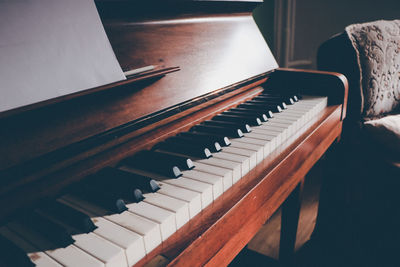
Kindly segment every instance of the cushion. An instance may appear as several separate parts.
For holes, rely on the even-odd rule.
[[[395,110],[400,107],[400,20],[389,21],[381,20],[362,24],[355,24],[348,26],[345,30],[357,55],[358,66],[361,74],[360,77],[361,108],[364,117],[369,118],[375,117]]]
[[[378,143],[382,145],[387,149],[392,152],[400,153],[400,114],[396,115],[386,116],[380,119],[371,120],[364,122],[364,127],[367,133],[372,140],[376,140]]]

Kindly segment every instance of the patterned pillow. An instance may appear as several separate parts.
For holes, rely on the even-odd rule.
[[[397,115],[386,116],[380,119],[372,120],[364,122],[364,126],[369,135],[372,139],[376,141],[390,151],[400,153],[400,114]]]
[[[391,112],[400,107],[400,20],[389,21],[382,20],[361,24],[354,24],[345,28],[346,32],[357,54],[358,66],[360,70],[360,82],[362,113],[363,117],[374,117]]]

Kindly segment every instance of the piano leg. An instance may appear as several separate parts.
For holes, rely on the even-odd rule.
[[[292,266],[294,258],[295,250],[296,235],[297,231],[301,204],[302,195],[304,183],[304,178],[303,178],[282,205],[281,226],[280,246],[279,251],[279,261],[285,266]]]

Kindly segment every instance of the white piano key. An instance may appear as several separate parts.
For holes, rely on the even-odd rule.
[[[106,215],[108,216],[103,217],[125,228],[135,232],[143,236],[144,243],[147,254],[161,243],[161,234],[159,224],[137,215],[127,211],[120,214]]]
[[[182,178],[185,178],[190,179],[196,181],[200,181],[200,182],[208,184],[212,186],[212,195],[213,201],[223,193],[223,181],[222,177],[218,176],[212,174],[199,171],[195,169],[187,171],[183,171],[183,175]]]
[[[156,193],[146,193],[148,194],[144,194],[145,199],[143,201],[167,210],[174,212],[176,217],[176,226],[178,230],[181,227],[189,221],[189,211],[188,204],[185,202],[181,200],[164,195]]]
[[[106,215],[102,217],[121,226],[142,236],[143,238],[145,248],[147,253],[149,252],[161,243],[161,236],[160,231],[159,224],[147,219],[129,212],[130,211],[126,211],[119,214]],[[87,201],[74,196],[69,195],[65,195],[60,198],[65,201],[73,204],[83,209],[98,215],[103,215],[106,213],[101,208]]]
[[[165,195],[179,199],[188,203],[189,211],[189,215],[190,219],[196,216],[202,209],[201,195],[197,192],[174,186],[167,183],[165,183],[161,181],[159,181],[160,188],[157,192]],[[210,196],[211,194],[211,186],[210,188]]]
[[[231,145],[233,147],[244,149],[251,150],[257,153],[257,160],[258,164],[262,159],[264,159],[264,146],[256,145],[243,142],[237,142],[236,140],[232,140]],[[240,138],[242,139],[246,142],[246,138]]]
[[[103,267],[104,265],[101,261],[97,259],[73,245],[70,245],[64,248],[58,248],[48,240],[40,234],[33,230],[14,222],[7,225],[11,230],[17,233],[30,243],[37,247],[42,251],[43,251],[50,257],[58,262],[64,266],[73,267],[78,266],[99,267]]]
[[[268,156],[276,147],[276,138],[274,137],[270,137],[269,140],[259,139],[257,139],[250,137],[247,135],[245,138],[235,139],[235,142],[239,142],[257,145],[265,147],[264,148],[264,153],[263,151],[264,158]]]
[[[180,177],[176,179],[169,179],[163,180],[163,182],[169,184],[196,192],[200,193],[201,199],[201,204],[203,210],[206,206],[207,206],[212,203],[213,199],[213,189],[211,185],[210,184],[184,177]],[[184,174],[191,172],[193,170],[188,171],[184,172]]]
[[[132,266],[146,255],[144,244],[143,237],[116,224],[101,217],[96,217],[92,219],[98,228],[94,230],[94,234],[95,233],[110,241],[124,249],[126,255],[127,261],[129,266]]]
[[[282,136],[282,142],[288,138],[289,136],[289,132],[287,128],[279,126],[272,125],[267,122],[261,126],[260,125],[260,129],[265,129],[274,131],[279,132]]]
[[[257,153],[255,152],[251,153],[250,151],[241,149],[240,148],[232,147],[229,146],[224,148],[223,152],[226,153],[239,154],[237,155],[247,156],[249,159],[250,169],[254,168],[257,164]],[[246,135],[250,135],[253,133],[250,133]]]
[[[83,234],[77,234],[72,236],[75,241],[74,245],[79,248],[98,259],[102,261],[106,267],[111,267],[128,266],[124,252],[121,248],[117,246],[105,239],[99,236],[94,233],[85,233]]]
[[[256,128],[250,133],[249,133],[245,136],[248,137],[256,139],[260,139],[262,140],[271,142],[271,151],[273,146],[274,149],[282,143],[283,139],[283,135],[278,131],[277,130],[263,127],[265,125],[261,125]]]
[[[0,235],[1,235],[12,242],[17,246],[26,252],[31,261],[37,266],[40,267],[63,267],[60,264],[43,252],[24,239],[16,233],[6,227],[1,227],[0,230]]]
[[[233,182],[232,176],[232,172],[227,170],[228,169],[224,169],[209,165],[201,164],[203,163],[199,163],[197,164],[196,165],[195,170],[220,176],[221,177],[222,177],[223,184],[223,188],[224,192],[232,186]],[[221,153],[223,152],[218,152]]]
[[[280,127],[287,130],[287,137],[289,137],[294,134],[293,123],[289,122],[283,122],[271,121],[267,123],[269,126]]]
[[[163,242],[170,236],[177,231],[176,224],[176,218],[175,213],[150,204],[142,201],[138,203],[131,203],[126,205],[129,211],[158,223],[160,226],[161,235]]]
[[[241,164],[242,174],[242,176],[246,175],[249,171],[250,169],[249,158],[245,156],[235,154],[227,153],[223,153],[219,152],[221,153],[214,153],[213,156],[214,158],[218,158],[236,162]],[[241,140],[243,140],[243,138],[239,138],[241,139],[235,139],[236,141]]]
[[[235,162],[229,161],[223,160],[225,159],[213,158],[208,158],[210,159],[199,160],[195,160],[195,165],[198,163],[203,163],[205,164],[223,168],[228,169],[232,171],[232,182],[235,183],[239,180],[242,176],[241,164]]]
[[[92,221],[97,227],[93,232],[102,237],[112,242],[120,247],[124,249],[127,260],[129,266],[133,265],[146,255],[143,238],[142,236],[123,227],[101,217],[95,216],[94,214],[82,209],[78,206],[66,201],[59,199],[58,201],[63,203],[77,210],[90,216]]]
[[[272,133],[271,131],[265,129],[257,128],[259,129],[254,129],[254,131],[248,134],[247,134],[246,138],[249,138],[249,142],[250,143],[254,143],[255,141],[250,140],[251,139],[261,140],[265,142],[269,142],[270,144],[270,151],[272,151],[282,143],[282,136],[275,132],[276,133]],[[272,134],[276,134],[275,136]]]

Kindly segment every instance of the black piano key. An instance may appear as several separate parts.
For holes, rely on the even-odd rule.
[[[238,107],[253,110],[260,110],[265,112],[266,111],[270,110],[273,112],[277,113],[282,112],[282,110],[278,105],[258,104],[253,103],[249,103],[245,102],[247,103],[243,103],[239,105],[238,106]]]
[[[140,189],[132,186],[128,186],[119,179],[115,177],[111,176],[107,170],[109,168],[106,168],[93,175],[86,180],[85,181],[90,187],[94,187],[98,190],[103,192],[107,191],[116,195],[122,199],[137,203],[143,200],[144,198]]]
[[[222,147],[227,146],[228,146],[231,144],[229,139],[228,138],[228,137],[221,135],[215,135],[202,132],[183,132],[178,135],[180,135],[190,137],[197,141],[205,140],[208,142],[218,142]]]
[[[240,129],[243,133],[247,133],[251,132],[251,129],[249,125],[245,123],[238,123],[225,121],[207,120],[208,121],[203,121],[202,124],[207,125],[211,125],[229,128],[236,129]]]
[[[263,93],[258,96],[276,97],[287,98],[291,98],[294,102],[298,102],[300,98],[301,100],[301,95],[298,93],[294,91],[284,92],[274,92],[264,91]]]
[[[181,133],[176,136],[181,137],[182,137],[186,139],[191,141],[191,142],[200,144],[210,149],[211,152],[218,152],[222,150],[222,148],[220,144],[216,140],[216,138],[198,138],[198,137],[194,135],[189,135],[193,133],[189,132],[187,132],[183,134]]]
[[[153,159],[157,161],[164,161],[171,164],[178,166],[178,168],[188,170],[192,169],[195,167],[193,162],[190,158],[181,156],[173,155],[165,153],[154,151],[149,150],[145,150],[138,153],[141,153],[139,154]]]
[[[225,111],[221,114],[234,115],[243,115],[254,116],[254,118],[258,118],[263,122],[267,122],[268,120],[268,115],[265,113],[261,111],[253,110],[248,110],[240,108],[232,108],[232,109]]]
[[[45,217],[35,211],[31,211],[22,215],[21,220],[19,220],[20,223],[29,228],[34,229],[56,245],[60,247],[66,247],[74,243],[75,241],[68,232],[65,228],[57,224]]]
[[[193,142],[193,139],[184,136],[179,135],[166,139],[165,142],[174,143],[187,146],[190,146],[196,149],[202,150],[205,148],[209,149],[211,151],[217,152],[221,150],[221,148],[219,144],[212,143],[206,142]]]
[[[201,132],[207,133],[211,134],[222,135],[229,137],[236,138],[240,138],[244,136],[243,132],[239,129],[229,129],[217,126],[197,125],[190,129],[190,131]]]
[[[52,201],[47,203],[43,206],[39,208],[40,211],[45,213],[57,219],[58,220],[70,225],[83,233],[87,233],[91,232],[97,228],[92,221],[89,216],[66,205],[57,201]]]
[[[254,99],[250,101],[246,102],[247,103],[263,104],[272,105],[277,105],[283,109],[287,109],[287,105],[281,100],[274,100],[266,99],[262,99],[258,98],[260,99]]]
[[[167,142],[162,142],[158,144],[151,149],[156,150],[162,150],[168,152],[175,153],[192,157],[199,158],[208,158],[212,157],[211,151],[207,148],[203,146],[193,145],[184,144],[180,144],[179,142],[174,141],[171,141]]]
[[[292,105],[296,102],[293,99],[293,97],[287,96],[282,96],[270,95],[266,94],[268,95],[260,95],[252,99],[255,100],[263,100],[268,101],[272,100],[275,101],[281,101],[287,105]]]
[[[121,213],[127,210],[127,208],[124,200],[117,194],[115,192],[105,191],[89,184],[83,183],[79,183],[70,193],[79,197],[87,200],[101,207],[110,212],[117,213]]]
[[[142,153],[140,152],[132,156],[124,159],[121,163],[131,167],[146,171],[152,172],[160,174],[164,176],[175,178],[179,177],[183,174],[180,169],[177,165],[170,161],[164,160],[159,160],[155,158],[150,154],[144,152]]]
[[[1,235],[0,236],[0,249],[1,253],[0,258],[0,266],[8,266],[25,267],[36,266],[30,259],[25,251],[16,245],[11,241]]]
[[[157,182],[151,178],[150,178],[146,176],[134,173],[128,170],[122,169],[115,169],[116,173],[117,171],[121,172],[121,175],[115,176],[117,180],[122,180],[127,184],[125,185],[130,186],[132,184],[137,187],[140,188],[141,191],[146,192],[155,192],[159,190],[160,188]]]
[[[141,191],[148,192],[155,192],[160,189],[159,185],[152,179],[148,177],[133,173],[123,170],[116,168],[108,167],[98,172],[106,179],[113,180],[117,182],[121,185],[122,189],[134,194],[137,188]],[[134,191],[132,192],[132,188]]]
[[[261,120],[257,117],[256,119],[254,116],[243,114],[245,115],[234,115],[220,114],[213,117],[212,120],[222,121],[226,121],[238,123],[243,123],[248,124],[251,126],[258,126],[262,124]]]

